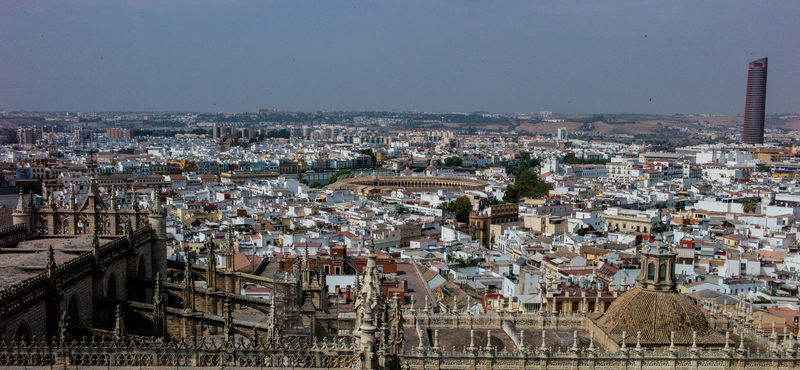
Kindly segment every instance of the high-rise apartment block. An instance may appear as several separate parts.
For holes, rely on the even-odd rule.
[[[742,137],[742,142],[746,144],[763,144],[764,140],[765,105],[766,95],[767,71],[768,58],[763,58],[749,63],[744,123]]]
[[[567,138],[567,132],[565,127],[561,127],[563,128],[559,128],[557,132],[557,139],[560,141],[565,141]]]

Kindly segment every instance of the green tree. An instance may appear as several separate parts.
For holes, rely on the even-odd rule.
[[[370,156],[372,161],[370,162],[373,164],[375,164],[377,162],[376,157],[372,149],[364,149],[360,150],[360,152],[361,154]]]
[[[609,162],[609,160],[605,159],[583,159],[576,157],[570,157],[563,161],[563,163],[572,165],[579,164],[605,164]]]
[[[753,212],[757,209],[759,202],[760,204],[760,199],[756,198],[748,198],[743,201],[743,210],[745,213],[749,213]]]
[[[462,165],[463,161],[463,159],[459,157],[455,156],[447,157],[444,161],[444,166],[451,167],[458,167]]]
[[[457,267],[472,267],[478,265],[478,261],[471,256],[465,258],[461,256],[456,256],[451,252],[448,256],[448,260],[453,263],[457,265]]]
[[[320,182],[316,181],[309,183],[309,187],[317,189],[322,188],[323,186]]]
[[[772,171],[772,169],[768,166],[760,166],[756,169],[760,172],[771,173]]]
[[[351,174],[351,172],[347,170],[339,170],[329,179],[328,184],[332,184],[336,182],[340,176],[347,175]]]
[[[28,194],[32,191],[35,194],[42,195],[42,187],[38,180],[36,181],[25,181],[17,182],[17,186],[24,194]]]
[[[287,139],[291,137],[291,133],[289,130],[285,129],[279,129],[281,130],[276,130],[270,131],[265,135],[263,135],[267,138],[285,138]]]
[[[542,197],[548,195],[553,188],[552,184],[539,179],[538,175],[534,169],[529,169],[519,173],[514,184],[508,186],[503,197],[503,201],[509,203],[518,203],[522,198],[537,197]]]
[[[468,222],[469,218],[469,215],[473,208],[472,203],[468,196],[460,196],[451,202],[443,203],[440,208],[456,215],[456,220],[459,222]]]

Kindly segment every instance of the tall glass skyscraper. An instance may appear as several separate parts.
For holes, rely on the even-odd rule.
[[[742,138],[742,142],[748,144],[763,144],[764,138],[765,104],[766,95],[767,73],[768,58],[763,58],[749,63],[744,124]]]

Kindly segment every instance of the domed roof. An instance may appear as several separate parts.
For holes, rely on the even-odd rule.
[[[723,335],[717,332],[710,327],[705,315],[690,298],[676,291],[662,291],[652,290],[635,287],[614,300],[606,312],[594,320],[595,324],[600,328],[613,340],[621,345],[622,340],[622,331],[626,332],[626,346],[635,345],[637,332],[641,332],[641,344],[648,347],[669,345],[671,332],[675,332],[674,344],[679,345],[693,345],[693,332],[697,332],[697,344],[701,346],[715,346],[724,345],[725,339]]]

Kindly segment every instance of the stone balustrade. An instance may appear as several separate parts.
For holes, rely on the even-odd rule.
[[[302,339],[284,340],[275,343],[258,339],[246,339],[239,337],[238,341],[230,341],[207,339],[203,340],[165,341],[146,338],[142,339],[114,339],[102,338],[92,341],[75,341],[67,343],[61,342],[54,338],[52,342],[34,340],[31,345],[24,342],[0,342],[0,366],[19,367],[35,366],[116,367],[126,366],[133,367],[176,367],[181,366],[204,367],[287,368],[360,368],[360,355],[356,343],[351,341],[333,342]]]
[[[585,317],[581,315],[568,315],[564,316],[552,315],[546,315],[535,313],[498,313],[478,314],[460,313],[456,314],[440,313],[427,313],[422,309],[418,309],[413,313],[407,310],[404,314],[404,319],[408,326],[418,323],[430,329],[497,329],[502,327],[504,322],[509,322],[520,329],[574,330],[581,330],[586,328]]]

